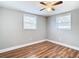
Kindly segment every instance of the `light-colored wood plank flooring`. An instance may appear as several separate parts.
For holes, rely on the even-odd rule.
[[[0,54],[0,58],[79,58],[79,51],[68,48],[57,44],[46,41],[44,42],[43,42],[36,44],[25,47],[14,50],[8,52],[2,53]]]

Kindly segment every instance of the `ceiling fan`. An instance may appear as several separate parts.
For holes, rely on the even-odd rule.
[[[51,10],[55,11],[54,6],[55,6],[59,5],[63,3],[63,1],[57,1],[53,2],[40,2],[40,4],[41,4],[45,7],[39,11],[42,11],[46,9],[47,11],[51,11]]]

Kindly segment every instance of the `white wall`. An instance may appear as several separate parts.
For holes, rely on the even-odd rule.
[[[46,38],[46,22],[45,17],[35,15],[37,16],[37,29],[35,30],[23,30],[22,26],[23,28],[23,22],[22,24],[24,12],[17,11],[4,8],[0,8],[0,49],[4,49],[10,47],[24,44],[30,43],[35,41],[42,40]]]
[[[79,9],[76,10],[74,10],[67,13],[71,13],[72,18],[71,16],[72,26],[72,30],[71,31],[69,30],[57,30],[56,27],[56,16],[58,15],[50,16],[48,19],[48,39],[51,40],[59,42],[73,46],[78,47],[79,47]],[[60,13],[59,15],[61,15]],[[64,14],[65,14],[65,13],[64,12]]]

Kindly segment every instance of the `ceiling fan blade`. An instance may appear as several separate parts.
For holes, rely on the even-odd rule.
[[[63,1],[59,1],[53,4],[54,5],[58,5],[63,3]]]
[[[40,4],[45,5],[47,4],[43,2],[39,2],[41,3]]]
[[[54,10],[56,9],[52,8],[53,11],[56,11]]]
[[[44,8],[39,11],[42,11],[46,8]]]

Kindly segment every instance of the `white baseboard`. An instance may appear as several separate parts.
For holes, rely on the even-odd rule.
[[[0,54],[1,53],[9,51],[20,48],[27,46],[38,43],[46,41],[47,40],[42,40],[34,42],[21,45],[17,46],[15,46],[7,48],[0,50]]]
[[[59,42],[51,40],[47,40],[47,41],[58,44],[69,48],[74,49],[79,51],[79,47],[77,47],[66,44]]]

